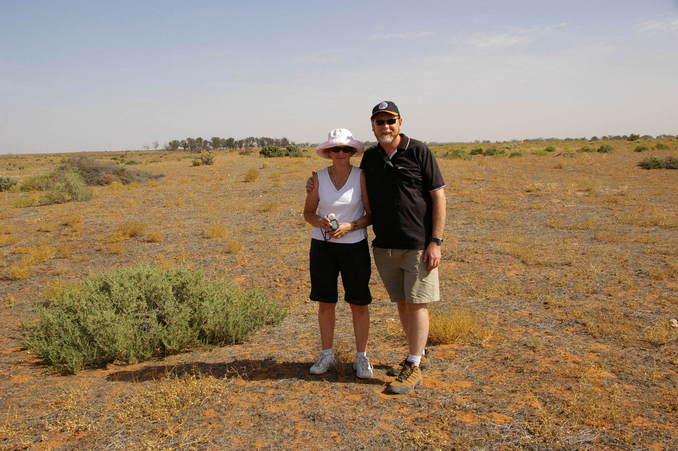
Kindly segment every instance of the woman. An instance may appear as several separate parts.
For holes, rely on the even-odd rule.
[[[333,346],[335,319],[335,309],[338,298],[337,279],[340,272],[345,293],[345,301],[350,304],[357,350],[354,368],[358,378],[372,378],[373,371],[366,354],[369,326],[369,305],[372,299],[368,285],[371,274],[371,270],[366,228],[372,223],[364,176],[360,169],[349,164],[351,156],[361,154],[364,150],[364,144],[355,140],[349,130],[340,128],[330,131],[327,140],[316,148],[317,155],[332,161],[332,165],[314,174],[314,188],[307,193],[304,210],[304,219],[313,226],[310,255],[311,290],[310,299],[318,302],[318,317],[322,351],[310,370],[311,374],[323,374],[336,364]]]

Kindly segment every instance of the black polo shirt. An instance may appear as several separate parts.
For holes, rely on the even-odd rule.
[[[373,246],[382,248],[401,249],[425,249],[431,239],[432,227],[432,202],[430,191],[443,187],[445,184],[436,161],[430,149],[423,143],[401,134],[401,140],[397,150],[390,161],[383,149],[379,144],[366,150],[360,166],[365,173],[375,235]]]

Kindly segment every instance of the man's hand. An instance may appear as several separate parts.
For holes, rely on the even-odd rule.
[[[439,266],[441,259],[441,246],[433,242],[430,242],[425,251],[423,256],[423,260],[426,265],[428,272]]]
[[[316,171],[312,171],[312,176],[307,179],[306,186],[306,191],[307,193],[311,192],[314,188],[314,176],[316,175]]]

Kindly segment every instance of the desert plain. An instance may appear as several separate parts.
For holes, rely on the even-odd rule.
[[[214,165],[192,166],[192,153],[161,151],[87,152],[100,161],[135,162],[135,167],[164,176],[147,182],[94,187],[92,200],[32,207],[22,200],[35,194],[10,190],[0,195],[0,449],[503,449],[640,449],[656,451],[678,449],[678,171],[665,169],[644,170],[636,164],[646,157],[678,157],[678,138],[576,142],[572,141],[432,145],[446,182],[447,220],[440,276],[443,300],[431,313],[452,323],[461,318],[458,334],[431,343],[432,367],[426,371],[424,385],[408,396],[385,395],[386,368],[402,359],[406,350],[395,312],[374,269],[371,286],[374,299],[368,354],[376,369],[373,380],[357,380],[352,373],[353,343],[348,305],[338,306],[337,347],[343,365],[322,377],[307,372],[319,349],[315,305],[309,301],[308,251],[311,229],[303,221],[304,182],[311,172],[328,164],[310,151],[302,158],[264,158],[256,153],[216,151]],[[204,348],[130,365],[115,363],[65,376],[45,365],[24,344],[24,329],[46,293],[111,269],[141,263],[201,270],[211,279],[227,279],[245,288],[258,287],[288,312],[282,323],[261,329],[241,344]],[[0,155],[0,175],[20,180],[55,169],[67,154]],[[499,156],[475,154],[469,159],[455,158],[478,147],[498,149]],[[134,223],[139,233],[120,235],[121,225]],[[611,146],[610,152],[578,151],[604,144]]]

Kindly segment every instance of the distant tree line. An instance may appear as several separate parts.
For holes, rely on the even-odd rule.
[[[168,150],[183,150],[193,152],[199,152],[207,150],[230,149],[241,149],[246,148],[271,146],[286,147],[295,144],[286,138],[254,137],[249,137],[242,139],[214,137],[210,139],[205,139],[201,137],[194,138],[189,137],[181,140],[170,140],[165,147]]]
[[[651,139],[655,138],[659,139],[672,138],[678,139],[678,135],[664,134],[654,136],[650,135],[631,134],[627,135],[617,135],[593,136],[590,138],[583,137],[573,138],[569,137],[565,138],[550,137],[546,138],[542,137],[534,138],[518,139],[493,141],[497,143],[502,142],[511,142],[516,143],[523,142],[527,143],[532,142],[565,141],[587,141],[610,140],[619,140],[636,141],[640,139]],[[442,142],[428,141],[427,145],[459,144],[468,144],[465,142]],[[476,140],[472,143],[479,144],[488,144],[493,142],[490,140]]]

